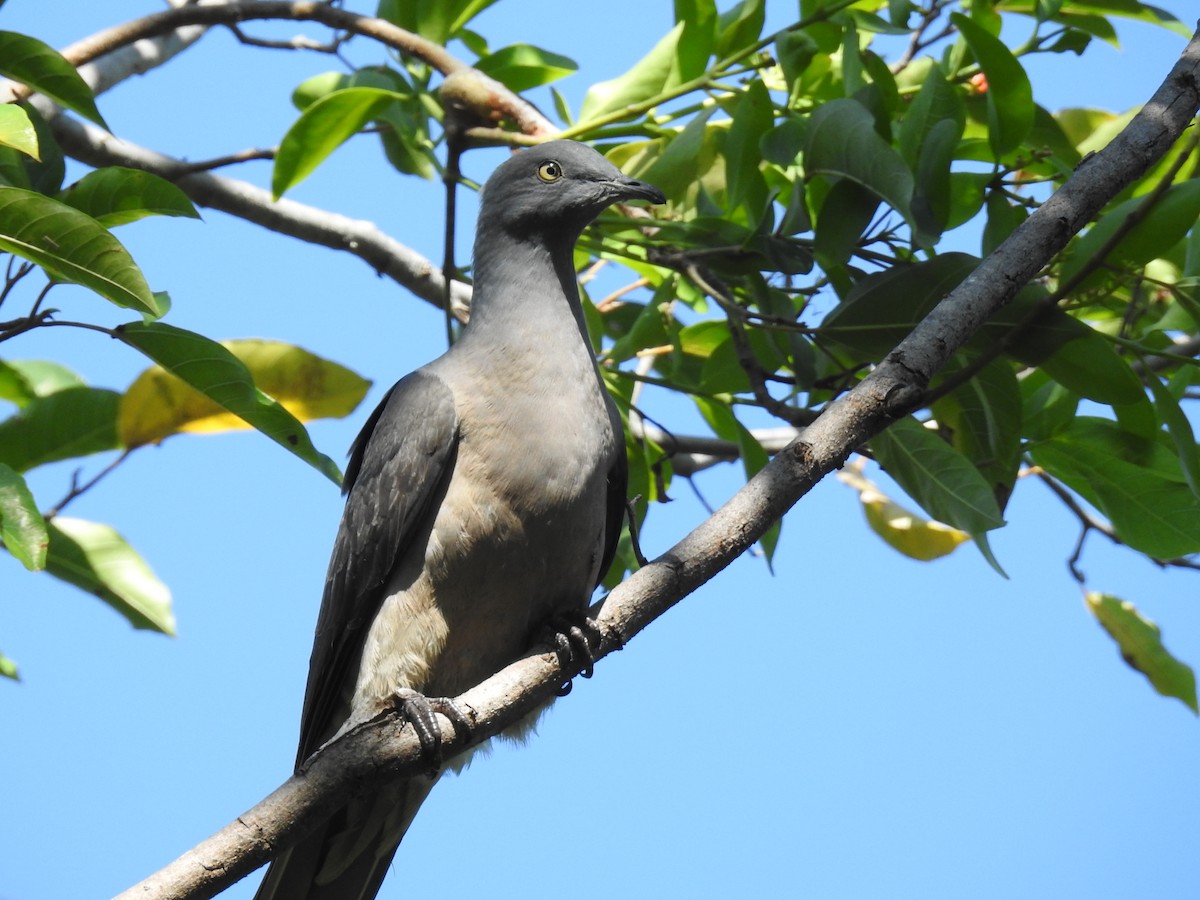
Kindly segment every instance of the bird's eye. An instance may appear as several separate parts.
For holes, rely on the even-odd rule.
[[[556,161],[551,160],[541,163],[537,170],[537,175],[543,182],[550,183],[556,181],[564,175],[563,170],[560,164]]]

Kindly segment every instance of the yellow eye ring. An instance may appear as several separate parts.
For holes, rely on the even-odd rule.
[[[551,159],[540,164],[537,169],[537,174],[540,180],[546,183],[551,183],[561,178],[564,173],[560,163]]]

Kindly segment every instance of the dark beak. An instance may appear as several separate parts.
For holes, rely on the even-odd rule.
[[[615,188],[618,201],[637,199],[643,199],[655,204],[662,204],[666,202],[664,194],[656,187],[646,182],[626,177],[615,180]]]

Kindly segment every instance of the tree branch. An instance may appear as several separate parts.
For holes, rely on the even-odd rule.
[[[231,214],[270,229],[308,242],[351,253],[367,262],[378,273],[389,277],[426,301],[441,309],[445,288],[442,273],[433,262],[382,232],[373,222],[354,219],[287,199],[273,200],[269,191],[246,182],[195,170],[185,162],[115,137],[98,128],[59,114],[49,121],[62,149],[74,158],[93,166],[122,165],[143,169],[175,182],[196,203]],[[455,315],[465,320],[471,295],[470,286],[454,281],[452,293]]]
[[[872,373],[851,391],[831,403],[819,418],[777,455],[720,509],[666,553],[632,575],[592,610],[602,632],[595,658],[606,656],[736,559],[828,472],[841,465],[853,449],[910,409],[936,371],[992,314],[998,310],[1110,200],[1167,152],[1200,107],[1200,38],[1197,34],[1154,97],[1110,145],[1079,167],[1070,180],[1031,216],[968,278],[950,293]],[[372,790],[401,774],[413,775],[422,767],[417,740],[387,717],[338,741],[317,757],[305,773],[292,778],[256,807],[120,898],[210,897],[298,839],[352,797]],[[474,717],[471,745],[494,735],[552,696],[566,676],[553,653],[531,653],[457,699]],[[442,721],[448,755],[465,748],[448,721]]]
[[[383,19],[364,16],[321,2],[282,2],[278,0],[234,0],[234,2],[181,6],[131,21],[100,32],[67,48],[62,54],[72,63],[79,66],[144,39],[155,38],[192,26],[235,25],[246,21],[267,20],[313,21],[338,30],[371,38],[388,47],[425,62],[445,76],[460,72],[470,72],[478,83],[487,87],[477,94],[487,111],[496,111],[516,123],[522,132],[532,135],[553,133],[556,129],[533,105],[494,80],[472,69],[441,46],[402,29]],[[30,94],[27,88],[20,86],[14,92],[14,99],[23,99]]]

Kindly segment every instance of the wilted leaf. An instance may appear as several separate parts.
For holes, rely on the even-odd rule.
[[[84,285],[117,305],[159,316],[163,311],[159,302],[149,288],[142,273],[125,248],[107,229],[89,216],[61,202],[31,191],[0,185],[0,248],[38,264],[54,277]]]
[[[53,575],[99,597],[127,619],[135,628],[153,630],[172,635],[176,631],[169,590],[154,574],[139,554],[111,527],[98,523],[59,516],[49,522],[50,542],[45,569]]]
[[[49,539],[45,522],[24,479],[10,467],[0,463],[0,539],[9,552],[29,570],[36,571],[44,568],[47,548]]]
[[[1086,596],[1087,607],[1118,645],[1122,657],[1131,667],[1145,675],[1157,692],[1164,696],[1180,699],[1195,713],[1200,714],[1197,702],[1196,681],[1194,671],[1169,653],[1163,645],[1159,627],[1153,622],[1141,615],[1132,603],[1107,594],[1089,592]]]

